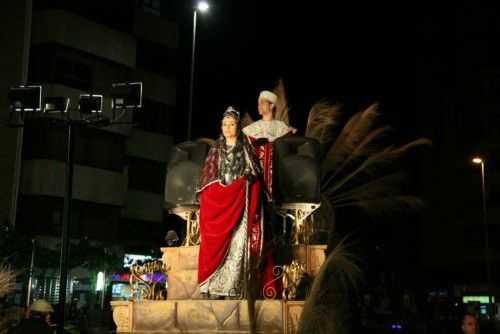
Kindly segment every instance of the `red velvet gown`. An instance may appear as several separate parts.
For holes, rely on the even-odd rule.
[[[263,256],[264,224],[263,218],[261,182],[259,176],[260,169],[251,146],[245,145],[243,150],[246,169],[245,175],[234,175],[235,181],[227,182],[219,172],[220,163],[225,157],[223,144],[218,143],[209,152],[205,162],[204,170],[200,179],[200,229],[201,235],[198,272],[198,282],[201,292],[209,295],[228,296],[240,298],[244,295],[244,279],[250,264],[259,262]],[[257,276],[263,280],[262,285],[273,285],[272,262],[271,266],[259,267],[262,273]],[[248,178],[248,170],[252,176]]]

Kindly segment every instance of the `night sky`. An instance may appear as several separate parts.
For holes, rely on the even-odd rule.
[[[257,119],[256,100],[260,90],[273,88],[278,77],[283,78],[291,111],[290,121],[303,135],[308,112],[314,102],[325,98],[342,104],[346,112],[353,113],[362,109],[375,102],[379,102],[381,110],[394,124],[406,118],[402,111],[409,113],[417,107],[414,102],[418,93],[418,51],[421,46],[419,11],[407,3],[404,9],[397,5],[365,4],[353,2],[349,4],[334,3],[326,5],[319,2],[295,3],[280,1],[220,1],[213,1],[208,13],[198,14],[195,65],[193,117],[193,137],[213,137],[217,135],[220,115],[229,104]],[[193,13],[190,7],[183,7],[179,9],[181,29],[180,46],[182,71],[178,89],[178,111],[187,110]]]
[[[428,137],[435,145],[424,152],[424,157],[413,154],[411,164],[415,193],[427,203],[424,220],[445,234],[447,228],[454,228],[455,211],[462,195],[453,189],[460,181],[452,171],[477,178],[477,170],[470,164],[471,152],[486,152],[486,131],[480,121],[485,115],[467,116],[476,121],[461,125],[460,113],[467,114],[465,104],[475,105],[490,101],[498,102],[498,86],[489,86],[492,71],[498,71],[500,50],[497,37],[500,30],[499,11],[482,4],[471,3],[447,5],[425,1],[390,3],[361,1],[339,2],[230,1],[212,1],[209,14],[198,15],[192,137],[216,137],[219,132],[220,116],[228,105],[249,113],[254,119],[258,119],[256,101],[259,91],[273,88],[278,76],[283,78],[291,111],[290,122],[303,136],[309,109],[314,103],[322,99],[341,104],[348,115],[364,109],[373,103],[379,103],[383,121],[395,129],[395,140],[406,142],[421,137]],[[193,8],[184,7],[179,9],[181,70],[178,91],[178,111],[187,113]],[[405,218],[399,217],[399,223],[413,220],[415,230],[408,232],[413,246],[403,245],[411,252],[405,260],[414,263],[420,249],[428,249],[430,253],[453,252],[464,245],[435,243],[431,246],[420,244],[417,233],[420,217],[411,213]],[[476,134],[474,138],[469,138],[459,131],[463,129]],[[479,194],[477,179],[470,191]],[[185,140],[186,131],[181,128],[179,141]],[[464,275],[458,268],[453,281]],[[490,87],[492,94],[485,93],[485,87]],[[479,218],[481,213],[479,205],[476,209]]]

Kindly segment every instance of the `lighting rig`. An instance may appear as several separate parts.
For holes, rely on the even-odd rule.
[[[8,125],[14,127],[64,125],[68,130],[68,140],[65,181],[65,189],[60,266],[59,305],[61,306],[59,324],[64,325],[64,312],[66,300],[66,295],[69,247],[69,228],[71,216],[71,210],[73,175],[74,127],[79,126],[89,126],[94,127],[115,124],[132,124],[124,122],[118,122],[128,109],[140,108],[142,104],[142,83],[138,82],[131,83],[114,83],[111,88],[111,102],[112,118],[102,115],[103,95],[93,94],[79,94],[78,108],[70,108],[70,97],[47,96],[42,99],[42,85],[27,85],[10,88],[7,94],[10,110]],[[79,118],[71,117],[70,113],[79,113]],[[116,117],[116,110],[122,111],[120,115]],[[63,328],[58,328],[58,332],[62,333]]]

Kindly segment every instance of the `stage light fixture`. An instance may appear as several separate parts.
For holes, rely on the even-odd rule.
[[[85,94],[81,94],[79,98],[79,110],[81,114],[83,114],[100,113],[102,109],[102,102],[103,96],[101,95]]]
[[[41,100],[42,86],[20,86],[18,87],[12,87],[9,91],[7,96],[12,112],[37,111],[41,111]]]
[[[66,97],[58,96],[54,97],[45,97],[43,101],[44,101],[44,113],[46,114],[67,113],[70,99]]]
[[[138,108],[142,107],[142,82],[133,82],[131,83],[114,83],[112,86],[111,98],[112,104],[112,109]]]

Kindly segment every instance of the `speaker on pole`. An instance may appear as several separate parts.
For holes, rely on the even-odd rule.
[[[168,164],[165,189],[165,199],[164,203],[165,209],[170,210],[175,207],[180,206],[195,206],[199,204],[196,195],[196,191],[199,179],[209,147],[208,143],[196,141],[186,141],[175,146]]]
[[[273,145],[273,196],[278,204],[291,203],[318,203],[320,200],[320,184],[319,153],[320,147],[318,141],[311,138],[299,136],[277,138]]]

